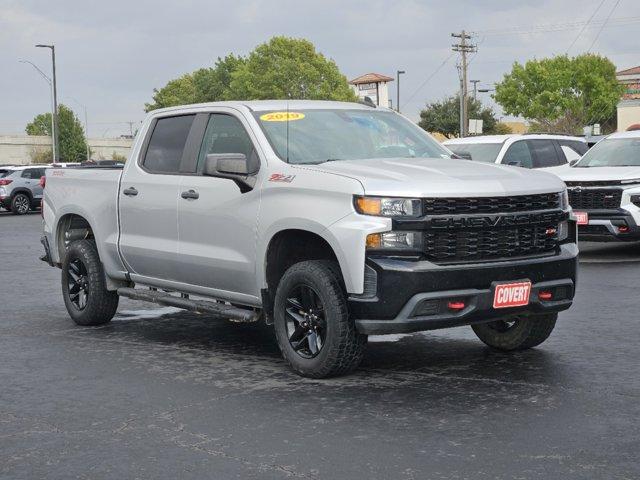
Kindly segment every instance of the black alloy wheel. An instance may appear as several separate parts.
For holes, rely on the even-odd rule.
[[[87,306],[87,302],[90,290],[87,270],[84,264],[80,259],[77,258],[70,262],[69,262],[67,271],[68,275],[68,296],[70,303],[81,312]]]
[[[287,297],[285,313],[287,332],[290,345],[297,354],[304,358],[312,358],[318,355],[325,343],[326,337],[326,324],[324,307],[320,298],[313,288],[308,285],[300,284],[293,287]]]

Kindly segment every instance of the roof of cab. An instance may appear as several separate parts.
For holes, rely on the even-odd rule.
[[[194,109],[212,107],[245,107],[253,111],[267,111],[282,110],[280,111],[303,109],[307,110],[314,109],[372,110],[393,111],[385,107],[373,107],[362,103],[333,101],[315,100],[256,100],[254,101],[238,101],[216,102],[194,104],[170,107],[154,110],[150,113],[154,114],[179,110]]]

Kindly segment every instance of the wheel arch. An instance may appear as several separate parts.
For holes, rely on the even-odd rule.
[[[336,242],[323,231],[297,227],[279,229],[271,234],[268,241],[264,244],[257,267],[261,271],[257,271],[260,282],[260,288],[268,290],[273,300],[276,288],[285,271],[294,264],[306,260],[332,260],[337,262],[345,286],[349,291],[348,277],[343,273],[346,265],[342,251],[336,246]]]
[[[90,222],[84,215],[77,213],[73,213],[67,212],[59,217],[57,221],[53,236],[55,242],[53,247],[57,253],[59,261],[62,262],[68,244],[75,240],[84,239],[94,239],[94,230]]]

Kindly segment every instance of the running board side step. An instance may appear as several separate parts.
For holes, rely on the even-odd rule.
[[[201,300],[191,300],[188,298],[174,296],[168,293],[155,290],[147,290],[124,287],[117,289],[118,295],[136,300],[146,301],[163,305],[171,306],[199,313],[216,315],[236,322],[249,323],[259,321],[260,313],[253,310],[247,310],[223,303],[218,303],[213,301]]]

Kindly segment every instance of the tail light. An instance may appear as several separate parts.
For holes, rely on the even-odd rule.
[[[45,188],[46,182],[46,176],[41,176],[39,182],[40,187]]]
[[[13,180],[5,179],[0,179],[0,186],[6,186],[12,183]]]

